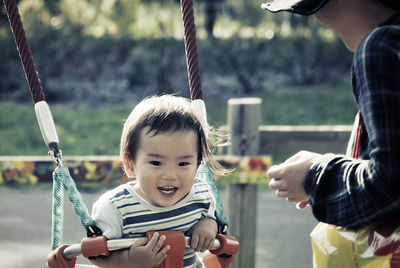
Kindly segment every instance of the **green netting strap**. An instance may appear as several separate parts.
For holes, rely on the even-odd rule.
[[[211,189],[213,195],[216,201],[216,208],[215,215],[219,226],[228,226],[228,224],[225,213],[217,187],[215,181],[214,177],[212,172],[207,164],[201,164],[198,168],[197,172],[196,177],[202,178],[204,179],[205,178],[209,185]]]
[[[59,166],[53,173],[53,199],[52,228],[52,248],[53,250],[61,246],[63,238],[63,231],[64,209],[64,190],[68,191],[68,196],[74,208],[75,212],[80,218],[81,223],[86,229],[90,226],[94,226],[95,225],[88,211],[87,207],[84,203],[80,194],[76,187],[74,180],[73,180],[67,167]]]

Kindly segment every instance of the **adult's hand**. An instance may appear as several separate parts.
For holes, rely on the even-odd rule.
[[[304,188],[304,184],[307,173],[314,162],[314,160],[322,156],[316,153],[305,151],[300,151],[281,164],[272,166],[267,173],[271,180],[270,181],[269,185],[275,192],[278,197],[287,199],[289,202],[296,203],[298,208],[304,208],[308,203],[308,197]]]

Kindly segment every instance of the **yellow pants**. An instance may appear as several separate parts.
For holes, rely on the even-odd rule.
[[[387,223],[365,227],[355,231],[346,229],[323,223],[319,223],[314,229],[310,235],[313,249],[313,264],[314,268],[345,268],[349,267],[370,268],[400,268],[400,219],[396,220]]]

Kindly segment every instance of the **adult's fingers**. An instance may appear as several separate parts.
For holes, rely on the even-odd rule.
[[[289,163],[297,160],[302,156],[298,153],[296,153],[296,154],[290,157],[283,162],[285,163]]]
[[[280,165],[274,165],[272,166],[268,169],[267,174],[270,178],[275,178],[280,177],[280,172],[281,168]]]
[[[314,154],[308,151],[303,150],[301,151],[300,151],[295,154],[284,161],[284,163],[287,163],[294,162],[302,158],[304,158],[312,154]]]
[[[286,190],[276,190],[275,193],[278,197],[283,198],[288,198],[289,194],[290,193]]]
[[[301,209],[302,209],[310,205],[311,204],[307,201],[302,201],[304,202],[299,202],[296,204],[296,208]]]
[[[278,178],[272,178],[269,183],[270,188],[274,190],[278,190],[280,189],[285,190],[286,186],[286,183],[282,180]]]

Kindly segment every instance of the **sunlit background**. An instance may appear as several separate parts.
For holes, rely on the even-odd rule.
[[[118,143],[123,120],[135,104],[144,97],[155,94],[172,93],[188,97],[189,93],[184,49],[182,17],[178,0],[18,0],[18,6],[47,100],[52,110],[63,151],[69,155],[113,155],[118,153]],[[231,0],[195,0],[194,5],[202,86],[210,123],[218,127],[226,124],[226,103],[229,98],[254,96],[263,98],[262,113],[262,124],[273,125],[351,124],[356,110],[350,89],[349,73],[351,55],[334,33],[316,22],[313,17],[304,17],[282,13],[274,14],[261,10],[261,1]],[[32,102],[5,12],[2,8],[0,20],[0,113],[9,115],[0,118],[0,139],[4,141],[0,147],[0,155],[45,155],[47,150],[42,140],[32,108]]]
[[[86,159],[98,157],[117,159],[123,122],[137,102],[150,95],[170,93],[189,97],[189,91],[184,47],[182,18],[179,1],[175,0],[16,0],[47,100],[52,112],[64,157]],[[313,17],[302,17],[284,13],[272,14],[260,9],[261,0],[194,0],[195,18],[202,85],[209,123],[218,129],[227,124],[227,102],[229,98],[258,97],[262,99],[261,125],[352,125],[356,109],[350,88],[349,74],[352,55],[334,33],[318,24]],[[40,159],[49,160],[47,147],[43,141],[35,116],[32,100],[3,5],[0,10],[0,158],[5,159],[0,165],[0,249],[1,266],[10,268],[43,267],[50,249],[51,223],[51,175],[39,183],[38,176],[52,172],[40,165]],[[257,228],[255,268],[296,267],[307,268],[312,266],[312,253],[309,235],[316,223],[310,209],[296,210],[293,205],[275,197],[264,179],[257,201],[257,217]],[[76,243],[86,235],[70,204],[66,201],[64,243]],[[77,183],[88,208],[108,186],[105,179],[101,182]],[[96,164],[85,162],[84,167],[93,174],[111,174],[112,170],[96,169]],[[285,159],[288,155],[272,155],[272,161],[277,163]],[[226,191],[220,190],[228,213]],[[113,170],[120,173],[119,164],[117,160]],[[21,157],[29,157],[34,160],[23,161]],[[81,167],[75,166],[74,171],[78,174]],[[337,136],[333,133],[328,143]]]

